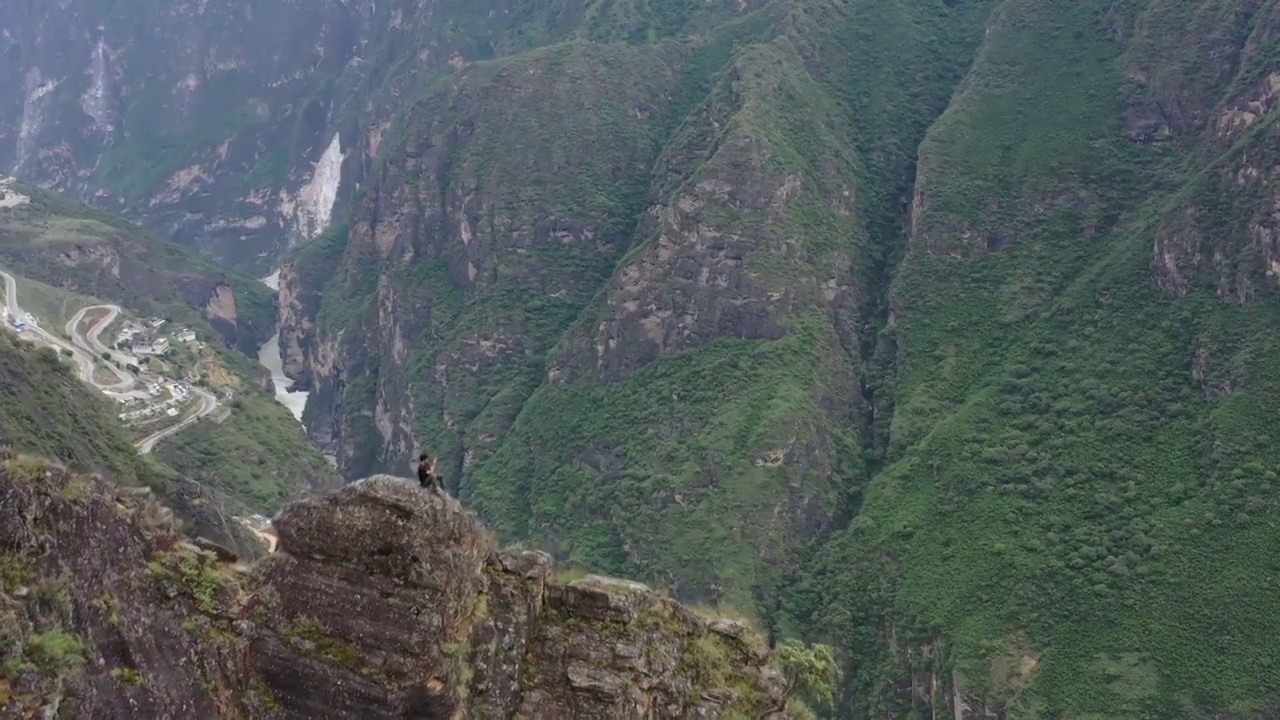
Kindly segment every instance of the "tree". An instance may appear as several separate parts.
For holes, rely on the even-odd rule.
[[[101,359],[105,361],[110,361],[111,357],[109,352],[104,350],[101,354]]]
[[[775,656],[787,682],[786,698],[788,702],[801,696],[829,706],[833,703],[835,687],[838,673],[834,654],[830,646],[819,644],[807,645],[791,638],[780,643]]]

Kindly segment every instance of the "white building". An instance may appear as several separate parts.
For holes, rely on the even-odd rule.
[[[187,343],[194,342],[196,339],[196,334],[193,330],[184,328],[178,331],[175,336],[177,341]]]
[[[131,348],[131,352],[135,355],[141,356],[154,355],[161,355],[168,351],[169,347],[169,341],[165,338],[159,338],[152,342],[139,342],[134,344]]]
[[[148,325],[153,329],[157,329],[165,324],[166,320],[162,318],[153,318],[148,321]]]

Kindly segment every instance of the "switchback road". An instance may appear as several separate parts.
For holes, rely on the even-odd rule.
[[[70,353],[80,372],[81,380],[109,395],[144,395],[139,391],[129,391],[138,383],[132,374],[109,364],[104,366],[118,379],[115,383],[99,383],[95,377],[95,366],[103,353],[124,364],[134,364],[134,358],[111,350],[100,339],[100,334],[120,315],[121,307],[114,305],[95,305],[80,309],[64,328],[73,342],[69,343],[33,324],[27,324],[27,331],[37,336],[45,343]],[[192,387],[191,391],[195,398],[196,406],[180,422],[137,441],[135,445],[142,454],[150,453],[158,442],[179,432],[214,412],[218,406],[216,396],[200,388]],[[16,318],[22,318],[24,313],[18,303],[16,279],[7,272],[0,271],[0,277],[5,281],[5,308]],[[88,313],[105,310],[105,316],[99,319],[83,335],[79,330]]]

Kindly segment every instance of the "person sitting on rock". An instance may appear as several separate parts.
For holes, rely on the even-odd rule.
[[[437,468],[438,458],[431,458],[423,452],[420,456],[417,468],[418,479],[421,486],[425,489],[430,489],[441,495],[445,494],[442,481],[437,472]]]

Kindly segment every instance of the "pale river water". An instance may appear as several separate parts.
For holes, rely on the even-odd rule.
[[[283,365],[279,345],[279,333],[277,332],[260,348],[258,356],[259,362],[269,370],[273,384],[275,398],[291,412],[300,423],[309,393],[305,391],[289,392],[287,389],[292,381],[283,373]],[[274,290],[279,290],[279,270],[260,280]]]

